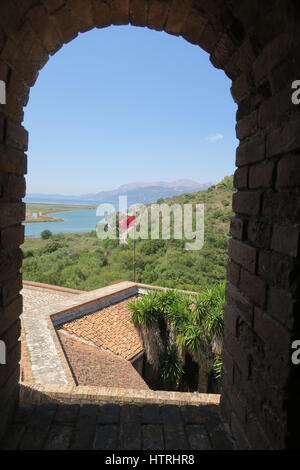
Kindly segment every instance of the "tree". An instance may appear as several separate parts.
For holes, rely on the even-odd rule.
[[[52,237],[52,232],[49,230],[45,230],[41,232],[41,238],[44,240],[46,240]]]

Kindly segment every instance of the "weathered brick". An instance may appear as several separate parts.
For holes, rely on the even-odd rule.
[[[233,217],[231,220],[230,227],[230,233],[232,237],[241,240],[243,240],[245,232],[246,222],[241,218],[237,217]]]
[[[74,450],[87,450],[92,448],[96,428],[97,418],[97,405],[83,405],[80,410],[80,411],[77,423],[74,441],[71,448]]]
[[[280,127],[276,129],[268,135],[266,145],[266,153],[267,157],[273,157],[285,153],[296,150],[300,149],[300,131],[299,133],[300,119],[298,118],[294,118],[289,121],[285,121]]]
[[[92,0],[92,4],[94,19],[95,26],[99,28],[102,28],[110,25],[112,21],[111,18],[111,11],[110,4],[103,0]]]
[[[291,294],[284,290],[274,287],[270,286],[268,290],[268,304],[267,302],[268,309],[268,313],[286,327],[286,328],[291,329],[293,325],[294,319],[294,313],[296,310],[296,303],[293,299]]]
[[[6,346],[6,351],[8,352],[12,350],[15,347],[19,340],[21,333],[21,323],[20,319],[19,319],[15,321],[15,322],[5,333],[1,335],[0,340],[4,341],[4,342]]]
[[[5,431],[6,426],[11,419],[13,411],[12,407],[13,407],[17,404],[18,398],[19,383],[20,369],[19,364],[15,364],[15,368],[13,372],[9,378],[4,386],[0,390],[0,400],[1,406],[0,410],[1,414],[0,431],[2,435]]]
[[[118,25],[127,24],[129,23],[129,0],[109,0],[109,1],[111,5],[111,14],[112,24]]]
[[[64,5],[66,0],[43,0],[43,2],[47,8],[47,10],[50,12],[48,13],[52,13],[57,10]]]
[[[249,362],[248,356],[243,347],[241,343],[226,329],[226,325],[225,324],[224,337],[224,341],[225,347],[228,353],[232,358],[234,362],[234,363],[238,364],[239,368],[244,371],[247,374]]]
[[[287,52],[287,48],[289,47],[290,43],[290,39],[289,34],[283,33],[280,35],[276,36],[274,40],[269,43],[263,50],[259,57],[255,61],[253,65],[255,83],[258,84],[270,73],[272,69],[282,61]]]
[[[120,415],[120,406],[117,404],[103,404],[99,409],[98,419],[98,423],[106,425],[107,424],[118,424]]]
[[[287,191],[281,192],[275,192],[271,191],[273,192],[268,192],[263,195],[263,207],[262,212],[263,216],[267,218],[271,221],[279,221],[279,223],[291,222],[296,223],[300,223],[300,199],[298,194],[294,192]]]
[[[236,154],[236,164],[238,167],[258,162],[264,160],[265,156],[265,137],[260,137],[249,141],[249,142],[241,144],[238,146]]]
[[[121,409],[120,432],[120,436],[121,448],[125,450],[141,450],[141,440],[140,409],[136,406],[124,405]]]
[[[30,61],[28,57],[19,47],[18,49],[14,40],[8,40],[3,51],[1,56],[3,60],[8,62],[12,69],[13,69],[21,76],[28,86],[33,86],[35,83],[38,76],[39,70],[43,65],[39,62],[34,64]]]
[[[234,174],[234,187],[238,189],[246,189],[248,186],[248,167],[243,167],[237,169]]]
[[[71,10],[79,31],[81,32],[85,32],[93,28],[94,26],[93,14],[92,9],[92,5],[90,0],[68,0],[68,5],[70,6]]]
[[[152,449],[163,450],[164,448],[164,443],[163,430],[161,425],[154,424],[149,424],[142,426],[142,437],[143,447],[142,445],[143,450],[154,450]]]
[[[236,47],[236,45],[231,38],[227,32],[224,32],[220,38],[215,46],[210,58],[213,65],[218,68],[222,68],[227,63],[229,59],[232,55]],[[236,85],[232,86],[231,92],[234,99],[235,99],[239,92],[238,89],[241,86],[237,83],[239,79],[236,80]],[[241,87],[243,87],[242,83]]]
[[[22,312],[22,307],[23,305],[22,296],[18,294],[17,298],[12,301],[9,305],[4,307],[0,309],[0,316],[1,320],[0,325],[0,335],[3,335],[19,318]]]
[[[278,123],[282,121],[286,113],[291,111],[294,106],[291,99],[291,92],[290,85],[277,94],[263,101],[259,109],[258,118],[258,126],[264,129],[272,125],[274,126]]]
[[[291,155],[281,159],[278,164],[277,173],[277,187],[298,187],[300,179],[300,154],[296,155]]]
[[[256,276],[243,269],[242,268],[241,273],[240,283],[239,285],[240,289],[243,293],[257,304],[261,306],[265,304],[266,296],[266,284],[263,280]]]
[[[0,144],[3,144],[4,140],[5,131],[6,123],[6,119],[4,115],[5,114],[0,114]]]
[[[8,86],[7,103],[8,104],[14,100],[18,104],[24,107],[28,104],[30,88],[18,74],[14,70],[10,70],[10,77],[8,82]],[[14,121],[19,122],[18,119]],[[9,107],[12,108],[12,106]]]
[[[234,309],[231,305],[225,305],[224,310],[224,318],[226,318],[226,328],[229,333],[233,336],[236,336],[237,315]]]
[[[4,202],[0,204],[0,227],[6,227],[6,226],[19,224],[25,220],[25,204],[23,203],[4,203]]]
[[[237,263],[241,265],[251,272],[255,272],[256,266],[256,250],[253,246],[248,245],[244,242],[232,239],[229,239],[229,257]]]
[[[290,256],[295,257],[298,255],[299,250],[300,238],[299,233],[300,235],[299,225],[294,227],[288,226],[283,226],[275,225],[273,229],[272,240],[271,245],[271,249]]]
[[[8,198],[20,199],[24,197],[25,196],[26,188],[26,182],[24,177],[22,176],[10,174],[5,178],[4,177],[3,186],[3,197]]]
[[[25,231],[24,225],[19,225],[17,226],[11,227],[3,229],[0,233],[1,247],[3,250],[10,251],[18,247],[23,244],[24,240],[24,229]]]
[[[171,3],[167,21],[165,28],[166,31],[171,34],[178,35],[181,33],[184,23],[188,15],[192,2],[192,0],[173,0]]]
[[[72,14],[70,7],[66,5],[61,8],[53,13],[51,17],[54,21],[61,36],[64,42],[67,43],[74,39],[78,34],[78,28],[75,20]]]
[[[284,288],[290,288],[292,283],[294,267],[291,258],[269,251],[260,251],[258,261],[258,272],[261,277],[276,286]]]
[[[45,65],[48,60],[48,54],[39,39],[32,27],[30,21],[25,21],[22,26],[18,33],[18,53],[24,58],[31,63],[36,70],[41,69]]]
[[[233,81],[231,88],[231,93],[233,98],[235,102],[239,103],[244,99],[248,97],[250,89],[250,85],[249,83],[247,74],[243,74]],[[233,45],[232,48],[233,50]]]
[[[234,80],[242,74],[247,73],[251,70],[253,62],[255,55],[251,42],[247,36],[238,48],[237,48],[227,64],[225,65],[224,70],[228,77]]]
[[[248,450],[252,447],[251,446],[246,436],[245,430],[244,430],[239,421],[235,413],[233,412],[232,411],[231,420],[231,427],[233,435],[236,441],[237,446],[239,450]]]
[[[58,408],[56,413],[55,415],[54,422],[58,424],[64,424],[72,426],[76,424],[77,418],[79,413],[80,407],[78,404],[71,405],[65,404],[61,404]]]
[[[142,424],[158,424],[162,422],[162,420],[159,406],[155,404],[147,404],[142,407],[141,412],[141,420]]]
[[[272,228],[270,224],[265,223],[265,222],[260,220],[250,219],[248,225],[248,239],[252,242],[259,248],[268,248],[270,244],[271,236],[271,230]]]
[[[45,48],[49,54],[53,54],[59,50],[63,46],[63,41],[54,23],[47,13],[46,9],[41,5],[37,5],[28,11],[27,16],[30,22],[33,29],[37,35],[40,39]]]
[[[252,414],[250,417],[248,412],[247,421],[247,426],[246,424],[247,432],[247,437],[253,449],[258,450],[263,450],[270,449],[270,444],[261,426]]]
[[[230,259],[227,265],[227,280],[233,284],[237,286],[239,282],[240,276],[240,266],[235,263],[231,260]]]
[[[163,407],[162,411],[164,427],[165,443],[166,448],[174,450],[185,450],[189,448],[189,447],[185,433],[183,424],[179,408],[175,406],[168,405]]]
[[[6,351],[6,364],[2,365],[1,364],[0,386],[0,390],[2,386],[3,387],[8,380],[11,375],[15,372],[16,366],[20,361],[21,357],[21,344],[18,340],[17,342],[14,346],[10,351]]]
[[[247,191],[243,192],[239,191],[233,195],[233,211],[240,214],[253,215],[260,215],[260,210],[261,196],[260,192],[254,191]]]
[[[30,422],[28,425],[27,430],[21,443],[20,448],[21,450],[25,450],[42,449],[45,442],[50,429],[53,418],[54,417],[57,405],[53,403],[47,404],[41,404],[36,409]]]
[[[243,423],[245,426],[247,413],[246,401],[242,394],[235,388],[237,387],[232,386],[227,382],[225,377],[223,381],[223,386],[228,396],[230,396],[231,403],[234,410],[239,419],[240,423]]]
[[[93,444],[93,449],[96,450],[111,450],[111,451],[116,449],[118,444],[118,427],[115,425],[107,425],[103,426],[99,426],[97,427]]]
[[[196,9],[192,8],[190,11],[188,16],[182,29],[181,34],[185,39],[193,44],[200,45],[201,36],[204,31],[205,27],[207,23],[207,19],[199,13]]]
[[[225,347],[223,347],[223,351],[222,355],[223,359],[223,374],[227,376],[228,383],[231,385],[235,384],[234,383],[234,364],[233,360],[231,356],[227,351]]]
[[[257,118],[257,112],[255,109],[252,113],[237,122],[236,127],[236,133],[238,140],[242,140],[256,133],[258,129]]]
[[[264,348],[266,352],[269,349],[273,351],[277,355],[282,355],[283,353],[284,357],[288,357],[290,352],[290,336],[286,330],[277,321],[273,319],[259,308],[255,308],[254,313],[254,330],[264,342]]]
[[[6,141],[8,145],[23,151],[26,151],[28,148],[28,133],[20,124],[16,124],[16,123],[10,120],[7,121],[6,132]]]
[[[270,80],[273,93],[277,93],[287,85],[287,69],[291,77],[297,77],[300,65],[300,57],[297,53],[298,47],[288,58],[286,61],[284,61],[278,66],[271,71],[271,75]]]
[[[264,162],[250,167],[249,172],[249,188],[252,189],[264,188],[268,188],[272,187],[273,183],[273,179],[274,171],[275,167],[274,162]]]
[[[22,289],[22,277],[20,273],[17,274],[17,275],[10,279],[2,285],[1,289],[2,305],[2,306],[6,306],[7,305],[19,294]]]
[[[205,27],[203,32],[201,36],[199,44],[201,48],[202,49],[207,52],[210,53],[214,50],[214,48],[217,43],[220,36],[220,34],[218,33],[210,22],[208,22]]]
[[[146,26],[147,22],[148,4],[147,0],[132,0],[130,1],[129,10],[129,14],[130,22],[132,25],[139,26]]]
[[[250,325],[252,325],[253,317],[253,307],[251,303],[242,293],[242,292],[233,285],[227,282],[226,291],[226,300],[228,305],[234,307],[238,313],[242,315],[243,319]]]
[[[16,275],[19,270],[21,266],[23,257],[23,253],[21,249],[17,249],[9,253],[1,252],[0,255],[0,283]]]
[[[248,96],[239,103],[238,108],[236,114],[236,120],[237,122],[249,115],[252,111],[254,107],[256,107],[256,105],[254,106],[253,102],[253,98],[252,96]]]
[[[148,18],[147,23],[149,28],[157,30],[162,31],[166,22],[169,9],[169,0],[148,0]]]

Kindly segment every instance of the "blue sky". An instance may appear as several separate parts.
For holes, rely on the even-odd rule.
[[[44,67],[33,89],[25,113],[24,125],[29,132],[27,191],[31,193],[56,193],[77,195],[115,188],[122,184],[135,181],[170,181],[182,178],[188,178],[201,182],[217,181],[233,173],[237,141],[235,135],[235,119],[236,107],[230,94],[230,81],[223,72],[212,67],[206,52],[180,38],[147,29],[126,26],[89,31],[83,34],[57,52]]]

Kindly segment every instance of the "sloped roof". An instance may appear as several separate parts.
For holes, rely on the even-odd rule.
[[[119,356],[110,352],[88,344],[83,343],[81,340],[75,339],[67,334],[63,334],[62,329],[58,333],[64,349],[70,363],[74,375],[78,384],[82,385],[86,385],[121,388],[144,390],[148,390],[149,388],[143,379],[135,369],[130,362]]]
[[[89,314],[64,324],[62,327],[65,331],[93,344],[98,347],[105,349],[130,361],[137,355],[143,351],[143,346],[136,327],[130,321],[132,314],[127,305],[128,299],[126,299],[104,308],[94,313]],[[137,297],[133,297],[129,300],[133,300]]]

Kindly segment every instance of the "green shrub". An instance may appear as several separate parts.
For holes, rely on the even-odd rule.
[[[52,232],[49,230],[45,230],[41,232],[41,238],[44,240],[46,240],[52,237]]]
[[[174,386],[180,381],[183,374],[183,370],[181,366],[177,346],[173,343],[167,347],[162,355],[160,360],[161,368],[161,380],[169,386]]]
[[[148,294],[139,298],[135,301],[128,302],[128,306],[132,312],[132,316],[131,321],[136,325],[145,326],[149,326],[157,322],[158,318],[161,314],[159,306],[158,299],[155,292],[149,292]]]

